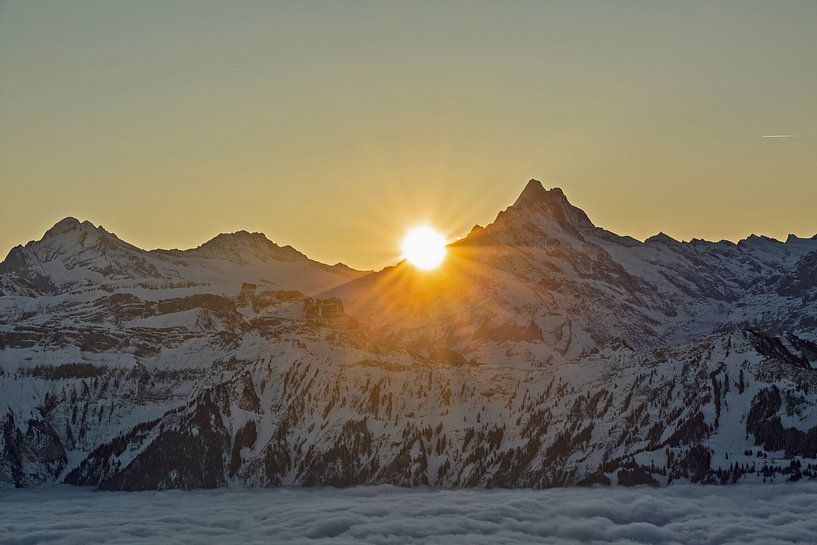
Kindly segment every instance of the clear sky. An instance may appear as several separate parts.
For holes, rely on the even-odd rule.
[[[739,239],[752,232],[779,237],[817,234],[817,1],[671,1],[459,2],[214,2],[213,1],[0,1],[0,254],[41,234],[66,215],[89,220],[144,248],[193,247],[222,231],[260,230],[280,244],[290,244],[318,260],[364,268],[380,267],[397,258],[401,234],[412,224],[428,221],[454,237],[489,221],[514,199],[530,177],[560,188],[600,226],[642,239],[661,230],[677,238]]]

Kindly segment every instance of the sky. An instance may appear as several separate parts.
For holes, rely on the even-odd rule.
[[[401,235],[412,225],[430,222],[452,239],[490,221],[519,194],[530,177],[559,188],[599,226],[642,239],[661,231],[679,239],[737,240],[751,234],[813,236],[817,231],[817,4],[814,0],[669,2],[655,1],[419,2],[103,1],[0,1],[0,254],[35,238],[63,217],[72,216],[98,224],[143,248],[190,248],[224,231],[261,231],[278,244],[290,244],[317,260],[377,269],[398,259]]]

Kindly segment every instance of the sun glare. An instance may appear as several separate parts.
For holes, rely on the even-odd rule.
[[[446,254],[446,242],[444,237],[439,232],[428,226],[418,226],[409,230],[405,236],[402,243],[402,248],[403,257],[413,265],[419,269],[424,270],[431,270],[437,268],[442,262]]]

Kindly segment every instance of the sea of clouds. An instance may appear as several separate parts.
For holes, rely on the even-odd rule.
[[[180,543],[189,544],[259,543],[490,544],[516,543],[580,544],[817,544],[817,483],[780,484],[769,485],[705,486],[673,486],[668,488],[517,490],[455,490],[401,489],[385,486],[342,489],[226,489],[202,491],[102,492],[63,486],[49,489],[0,491],[0,544]]]

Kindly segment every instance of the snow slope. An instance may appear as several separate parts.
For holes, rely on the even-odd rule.
[[[547,487],[582,484],[639,484],[764,482],[815,477],[817,432],[817,239],[773,240],[755,236],[739,243],[679,242],[661,234],[642,242],[600,229],[560,191],[531,181],[513,205],[451,247],[443,269],[422,275],[404,263],[371,274],[314,262],[290,247],[280,247],[259,234],[224,234],[191,251],[143,251],[90,224],[67,218],[39,240],[14,249],[0,267],[0,481],[6,486],[32,486],[61,482],[125,490],[246,486],[387,484],[453,487]]]

